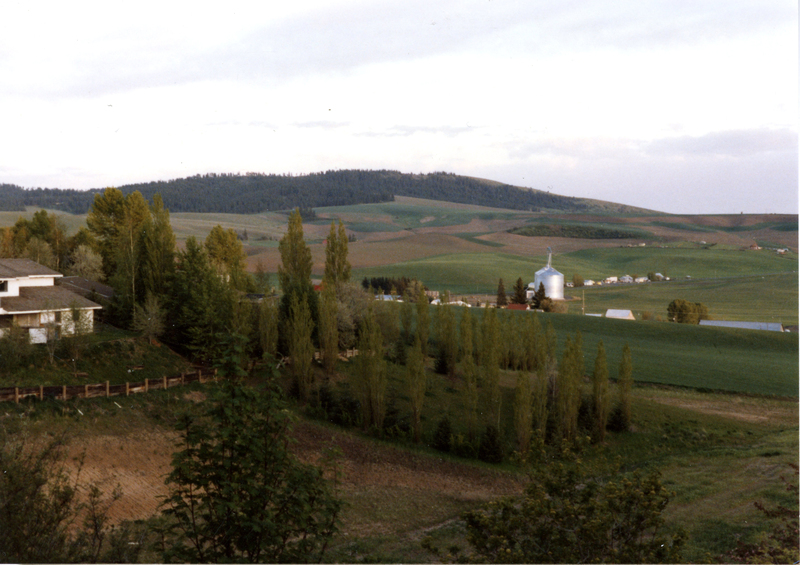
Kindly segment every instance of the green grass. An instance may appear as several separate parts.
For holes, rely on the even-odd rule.
[[[642,312],[649,312],[666,320],[668,303],[677,298],[705,304],[712,319],[738,321],[780,322],[786,325],[796,325],[798,321],[798,279],[796,274],[771,275],[651,283],[565,289],[565,294],[580,298],[585,296],[585,312],[590,313],[603,313],[610,308],[631,309],[639,319]],[[572,313],[581,313],[581,302],[572,302],[569,307]]]
[[[559,345],[563,344],[567,336],[580,331],[583,337],[586,374],[591,374],[598,341],[602,340],[607,354],[610,376],[615,377],[624,344],[628,342],[632,351],[635,381],[724,391],[793,397],[798,397],[798,334],[708,327],[662,322],[644,322],[617,320],[574,315],[540,314],[543,324],[551,322],[559,335]],[[514,315],[529,315],[523,312]]]

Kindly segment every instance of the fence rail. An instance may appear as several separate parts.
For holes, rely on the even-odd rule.
[[[31,396],[43,401],[46,398],[62,400],[68,400],[78,398],[88,398],[118,396],[128,396],[132,394],[144,393],[154,390],[163,390],[177,386],[181,386],[195,382],[205,383],[216,378],[217,370],[200,370],[173,376],[111,385],[108,380],[104,383],[77,385],[56,385],[25,387],[6,387],[0,388],[0,402],[18,402]]]

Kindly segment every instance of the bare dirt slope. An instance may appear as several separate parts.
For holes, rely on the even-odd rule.
[[[489,500],[498,496],[522,492],[522,481],[495,471],[421,455],[415,455],[396,448],[367,441],[347,432],[331,429],[312,423],[302,422],[294,428],[295,449],[298,456],[305,461],[316,462],[326,448],[338,447],[344,456],[339,460],[341,475],[340,489],[349,506],[344,515],[344,531],[363,535],[376,534],[419,527],[420,507],[424,507],[426,516],[434,523],[451,517],[466,505]],[[70,445],[69,461],[75,471],[82,455],[84,460],[80,475],[81,484],[98,483],[107,494],[118,486],[122,496],[109,508],[112,520],[145,519],[158,512],[161,499],[168,493],[163,480],[170,470],[171,453],[176,449],[177,436],[173,433],[154,430],[148,433],[137,432],[121,437],[114,435],[100,435],[74,438]]]

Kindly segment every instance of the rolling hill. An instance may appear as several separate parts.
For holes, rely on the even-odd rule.
[[[172,212],[231,213],[245,214],[305,207],[327,207],[392,201],[395,195],[526,211],[572,213],[638,213],[647,211],[628,206],[595,200],[562,196],[543,191],[447,173],[409,174],[386,170],[337,170],[297,176],[254,173],[197,175],[186,178],[127,185],[117,187],[125,194],[139,190],[149,201],[157,193],[161,194],[167,208]],[[99,189],[80,191],[72,189],[24,189],[16,185],[0,184],[0,211],[23,211],[27,205],[79,214],[86,213]]]

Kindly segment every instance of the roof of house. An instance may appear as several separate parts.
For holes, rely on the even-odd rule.
[[[514,303],[506,305],[508,306],[505,307],[510,310],[528,310],[529,308],[530,307],[526,304],[512,304]]]
[[[60,278],[59,285],[69,290],[86,298],[93,292],[97,294],[100,298],[109,299],[113,296],[114,292],[113,288],[104,284],[81,277],[74,276]]]
[[[62,277],[61,273],[57,272],[29,259],[0,258],[0,279],[10,279],[35,276]]]
[[[608,318],[627,319],[634,320],[635,318],[631,310],[612,309],[608,309],[606,313],[606,317]]]
[[[12,314],[17,314],[59,310],[68,310],[72,308],[87,309],[100,309],[102,306],[68,290],[59,286],[44,286],[42,287],[22,287],[18,296],[0,298],[0,311]]]
[[[733,321],[700,320],[699,325],[746,329],[776,331],[785,331],[781,323],[756,322],[734,321]]]

